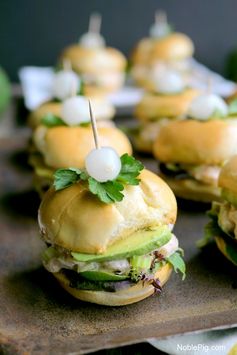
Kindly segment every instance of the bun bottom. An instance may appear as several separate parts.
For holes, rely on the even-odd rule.
[[[197,201],[206,203],[214,201],[222,201],[221,195],[220,188],[214,186],[203,184],[195,180],[190,178],[182,179],[178,180],[178,179],[171,178],[166,175],[159,173],[160,177],[165,180],[165,181],[173,191],[176,196],[188,200]]]
[[[230,257],[226,251],[227,245],[226,241],[221,237],[220,236],[216,236],[215,239],[216,243],[218,248],[224,256],[236,266],[237,266],[237,263],[232,259]]]
[[[143,286],[143,282],[140,282],[134,286],[127,289],[115,292],[97,291],[84,290],[80,290],[73,288],[69,286],[69,281],[63,273],[59,272],[53,274],[63,288],[74,297],[80,300],[97,304],[109,306],[119,306],[131,304],[142,300],[148,297],[154,293],[154,287],[151,285],[147,286]],[[168,263],[156,272],[155,277],[159,279],[162,286],[166,283],[170,276],[172,271],[172,266]]]

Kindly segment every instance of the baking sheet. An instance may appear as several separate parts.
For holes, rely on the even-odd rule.
[[[41,267],[40,255],[44,247],[43,242],[39,239],[36,218],[39,199],[32,189],[32,175],[26,163],[27,159],[26,150],[28,135],[24,130],[19,130],[10,138],[0,140],[0,255],[0,343],[6,354],[43,354],[88,353],[99,349],[119,346],[142,341],[151,337],[163,337],[175,334],[217,327],[232,326],[237,323],[237,277],[235,268],[223,258],[216,248],[211,246],[201,253],[195,248],[195,241],[200,238],[207,219],[204,213],[205,207],[188,203],[181,204],[175,231],[185,252],[187,267],[187,278],[183,283],[180,276],[174,273],[161,294],[153,296],[139,303],[123,307],[107,307],[84,303],[74,299],[59,287],[53,277]],[[141,157],[147,167],[157,171],[157,166],[153,159],[146,157]]]

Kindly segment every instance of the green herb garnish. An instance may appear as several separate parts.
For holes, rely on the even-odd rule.
[[[48,127],[63,126],[61,125],[66,126],[66,124],[61,118],[57,116],[52,114],[53,113],[47,113],[46,115],[42,117],[41,122],[44,125]]]
[[[53,113],[47,113],[46,115],[42,117],[41,121],[41,125],[42,124],[50,128],[58,126],[68,126],[61,118],[57,116],[52,114]],[[74,126],[75,127],[86,127],[90,126],[90,121],[86,121]]]
[[[235,99],[231,101],[228,108],[228,114],[231,116],[237,115],[237,99]]]
[[[180,271],[182,275],[182,280],[184,280],[186,276],[185,271],[186,273],[186,267],[183,259],[182,256],[179,251],[178,251],[174,253],[167,258],[166,259],[173,267],[175,272],[176,272]]]
[[[81,180],[88,182],[88,187],[91,193],[95,195],[103,202],[107,204],[123,200],[124,195],[120,192],[124,190],[124,185],[138,185],[140,180],[137,178],[140,173],[144,168],[143,164],[135,159],[134,157],[130,156],[127,153],[121,156],[121,170],[119,175],[115,180],[103,182],[99,182],[92,177],[88,175],[86,171],[77,168],[59,169],[55,172],[54,177],[54,186],[56,191],[64,189]]]

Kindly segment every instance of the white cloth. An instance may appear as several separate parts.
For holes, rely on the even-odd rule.
[[[170,355],[205,355],[237,355],[237,328],[231,328],[231,329],[208,331],[200,333],[195,333],[175,336],[164,339],[159,340],[154,338],[148,340],[149,343],[158,349]],[[235,353],[233,349],[234,346],[236,346]],[[230,352],[232,348],[232,353]]]

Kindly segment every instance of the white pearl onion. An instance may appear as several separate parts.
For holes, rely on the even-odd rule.
[[[79,42],[81,46],[88,48],[98,48],[103,47],[105,46],[105,42],[104,38],[98,33],[88,32],[84,34],[83,34],[80,39]]]
[[[185,83],[180,74],[173,70],[165,68],[159,68],[159,64],[152,74],[154,76],[153,81],[154,81],[155,87],[158,93],[169,94],[177,93],[183,91],[185,87]]]
[[[102,147],[98,149],[93,149],[87,156],[85,160],[85,166],[87,171],[89,175],[95,179],[100,182],[105,182],[110,180],[114,180],[118,176],[121,169],[121,163],[120,158],[116,151],[112,148],[108,147]]]
[[[78,92],[78,91],[80,87],[80,80],[77,74],[74,72],[70,70],[62,70],[55,74],[53,82],[53,86],[52,89],[54,97],[55,97],[60,100],[63,100],[71,96],[72,92],[73,91]]]
[[[216,95],[212,94],[208,94],[204,95],[205,94],[198,96],[192,101],[188,111],[188,115],[193,118],[204,120],[208,119],[210,117],[215,114],[215,111],[219,111],[223,116],[226,116],[228,112],[228,108],[227,105],[224,100],[220,97]]]
[[[90,121],[90,118],[88,101],[85,97],[81,96],[74,96],[67,99],[63,102],[61,112],[61,116],[64,122],[69,125],[71,126]]]

